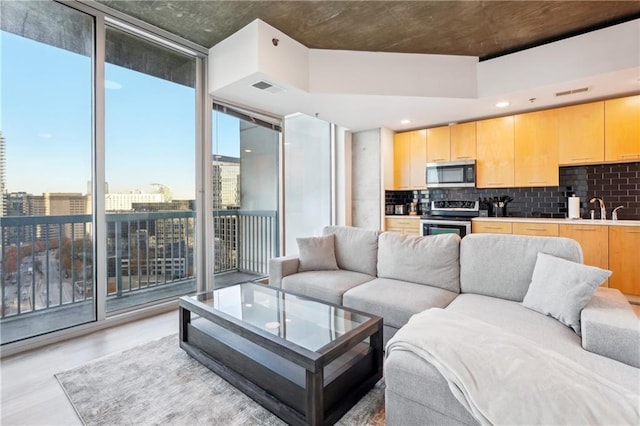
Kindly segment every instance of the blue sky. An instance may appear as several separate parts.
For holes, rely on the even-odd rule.
[[[0,89],[0,127],[6,140],[7,190],[11,192],[23,191],[34,194],[46,192],[86,192],[87,183],[91,178],[91,104],[91,60],[87,57],[8,33],[2,32],[0,36],[1,66]],[[106,106],[106,178],[111,192],[137,190],[152,191],[151,183],[162,183],[170,188],[175,199],[195,198],[194,89],[112,65],[105,66]],[[221,155],[239,156],[239,128],[237,119],[220,114],[214,121],[214,147]]]

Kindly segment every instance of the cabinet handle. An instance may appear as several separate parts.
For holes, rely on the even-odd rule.
[[[489,182],[488,185],[501,185],[504,183],[502,182]]]
[[[544,228],[525,228],[526,230],[533,231],[542,231],[546,232],[547,230]]]
[[[496,226],[485,226],[486,229],[502,229],[502,227]]]
[[[468,156],[459,156],[454,158],[458,160],[458,159],[462,160],[465,159],[469,159],[472,157]]]
[[[623,158],[628,157],[636,157],[640,156],[640,153],[634,153],[630,154],[621,154],[622,159]]]
[[[639,231],[636,231],[626,230],[625,233],[640,233],[640,229]]]
[[[595,231],[595,228],[574,228],[575,231],[582,231],[591,232]]]
[[[572,158],[571,161],[572,161],[589,160],[593,158],[591,157],[583,157],[579,158]]]
[[[445,159],[443,158],[435,158],[437,159],[433,159],[432,161],[436,162],[445,161]]]
[[[536,184],[545,183],[548,181],[528,181],[528,183],[532,184]]]

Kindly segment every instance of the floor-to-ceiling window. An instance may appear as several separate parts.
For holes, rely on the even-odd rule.
[[[268,275],[268,260],[278,255],[279,239],[278,219],[280,163],[279,159],[281,134],[279,124],[265,121],[216,105],[212,117],[212,171],[214,231],[214,285],[218,287]]]
[[[0,61],[1,65],[0,148],[2,207],[0,211],[0,333],[2,344],[96,320],[92,219],[92,179],[93,113],[92,106],[94,42],[94,17],[54,2],[1,2]]]
[[[61,330],[92,322],[106,320],[110,316],[195,291],[199,267],[204,269],[201,245],[196,245],[196,192],[198,153],[208,143],[208,121],[203,114],[206,80],[204,74],[205,49],[170,36],[159,36],[152,27],[129,18],[126,22],[109,15],[105,8],[83,3],[1,1],[0,6],[0,92],[0,343],[27,346],[18,341]]]
[[[194,58],[116,28],[108,27],[106,33],[105,96],[105,142],[106,164],[105,209],[107,214],[107,313],[194,291],[195,287],[194,251],[195,245],[195,78],[196,62]]]

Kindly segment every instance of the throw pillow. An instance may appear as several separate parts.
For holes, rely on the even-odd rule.
[[[577,263],[539,252],[537,258],[529,288],[522,303],[525,307],[546,315],[550,315],[571,328],[580,336],[580,313],[592,297],[597,287],[601,284],[611,275],[611,271]]]
[[[323,270],[338,270],[335,253],[335,236],[332,234],[320,237],[316,237],[296,238],[299,251],[299,272]]]

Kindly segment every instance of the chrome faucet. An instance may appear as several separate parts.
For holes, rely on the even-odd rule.
[[[617,221],[618,219],[617,211],[622,208],[624,208],[625,207],[621,205],[617,207],[612,211],[612,219],[613,221]]]
[[[601,215],[600,213],[600,219],[602,220],[606,220],[606,207],[604,202],[601,198],[597,198],[595,197],[590,200],[590,203],[595,203],[597,200],[599,203]]]

